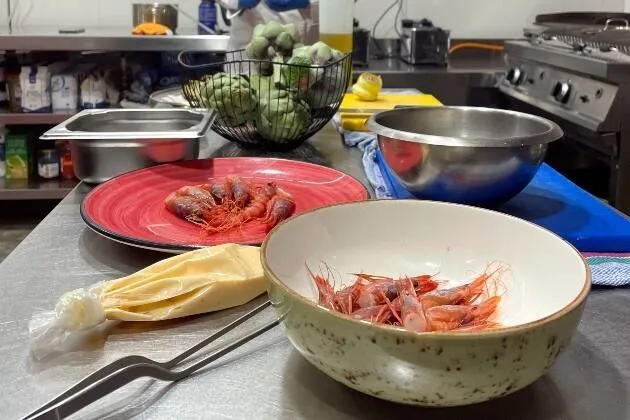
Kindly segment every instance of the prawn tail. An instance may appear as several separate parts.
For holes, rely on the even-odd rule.
[[[479,304],[473,311],[473,316],[477,321],[486,320],[493,315],[501,301],[501,296],[494,296]]]

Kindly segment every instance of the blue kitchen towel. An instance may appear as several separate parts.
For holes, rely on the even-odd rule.
[[[346,131],[342,133],[345,144],[349,147],[358,147],[363,153],[362,163],[367,177],[374,190],[376,198],[383,199],[388,199],[412,196],[405,191],[392,191],[396,186],[390,187],[390,183],[386,180],[378,164],[378,150],[376,136],[371,133]],[[624,254],[620,256],[600,255],[591,253],[586,257],[592,271],[592,280],[594,285],[616,287],[630,285],[630,254]]]
[[[394,197],[383,177],[382,173],[376,162],[377,144],[375,135],[371,133],[361,132],[344,132],[344,141],[347,146],[359,148],[363,152],[362,161],[364,171],[369,182],[373,188],[376,198],[383,199],[392,199]]]
[[[598,286],[617,287],[630,285],[630,254],[605,255],[587,254],[586,259],[591,269],[593,284]]]

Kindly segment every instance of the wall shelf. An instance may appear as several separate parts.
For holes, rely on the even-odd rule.
[[[153,36],[131,35],[131,28],[85,28],[85,32],[80,34],[60,34],[58,28],[54,27],[47,28],[33,27],[13,29],[10,34],[6,29],[0,31],[0,44],[3,50],[38,51],[81,51],[85,52],[94,51],[180,51],[184,50],[214,52],[227,51],[229,35],[198,35],[192,32],[188,33],[184,30],[176,35],[166,36]]]
[[[11,125],[56,125],[64,121],[75,114],[38,113],[20,113],[0,112],[0,125],[10,126]]]

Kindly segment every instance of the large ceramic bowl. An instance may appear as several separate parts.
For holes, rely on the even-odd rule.
[[[467,204],[491,206],[502,204],[523,190],[535,175],[543,161],[549,143],[562,138],[563,132],[558,125],[544,118],[515,111],[487,108],[454,106],[450,107],[429,107],[403,108],[376,114],[368,120],[367,127],[378,135],[378,144],[384,160],[396,180],[412,194],[419,198]]]
[[[302,214],[276,226],[262,246],[262,262],[269,281],[269,296],[283,321],[289,340],[308,361],[332,378],[352,388],[379,398],[403,403],[427,406],[455,406],[481,402],[512,393],[532,383],[547,371],[569,343],[578,325],[590,287],[590,272],[583,258],[573,247],[549,231],[523,220],[488,210],[449,203],[406,200],[396,201],[383,200],[331,206]],[[491,261],[509,268],[502,280],[504,293],[495,321],[502,323],[502,328],[472,333],[414,333],[392,326],[375,325],[332,312],[316,304],[317,293],[304,264],[314,269],[326,264],[339,275],[340,282],[353,280],[349,273],[363,272],[395,276],[439,272],[439,279],[449,280],[448,287],[469,281],[474,273],[483,272]]]

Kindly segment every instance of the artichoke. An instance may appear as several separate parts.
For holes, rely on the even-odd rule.
[[[241,125],[254,118],[257,105],[256,98],[250,84],[246,79],[239,75],[229,75],[225,73],[219,73],[210,77],[206,77],[201,80],[199,87],[199,94],[203,106],[214,109],[218,112],[220,118],[229,126],[236,126]]]
[[[291,56],[293,49],[300,40],[300,35],[297,26],[292,23],[284,25],[276,21],[272,21],[266,24],[259,24],[254,28],[252,38],[246,48],[246,53],[248,57],[252,59],[272,61],[275,57],[281,57],[283,60]],[[269,63],[257,63],[257,69],[258,73],[269,77],[273,72],[273,66]]]
[[[305,54],[294,54],[288,61],[286,65],[281,66],[282,82],[286,88],[300,92],[307,90],[315,80],[311,75],[311,68],[312,62],[309,56]]]
[[[261,29],[260,35],[268,39],[274,39],[280,35],[284,30],[283,25],[277,21],[273,20],[268,23]]]
[[[252,33],[252,38],[258,37],[259,36],[263,36],[262,34],[266,27],[266,25],[262,23],[260,23],[255,26]]]
[[[321,72],[322,76],[316,82],[307,92],[307,104],[313,109],[319,109],[328,107],[338,100],[348,87],[348,78],[346,77],[346,71],[344,63],[339,63],[327,68]]]
[[[320,41],[312,45],[309,49],[309,51],[313,64],[319,66],[323,66],[327,64],[332,61],[333,55],[333,49],[326,44]]]
[[[277,90],[270,93],[268,98],[261,102],[259,117],[257,123],[257,128],[260,135],[267,140],[277,142],[284,143],[298,138],[310,123],[311,119],[309,108],[303,101],[296,100],[286,91]]]
[[[272,87],[273,82],[271,77],[267,76],[256,75],[252,75],[250,78],[250,86],[257,98],[260,103],[265,100],[269,97],[269,93],[273,90]]]

